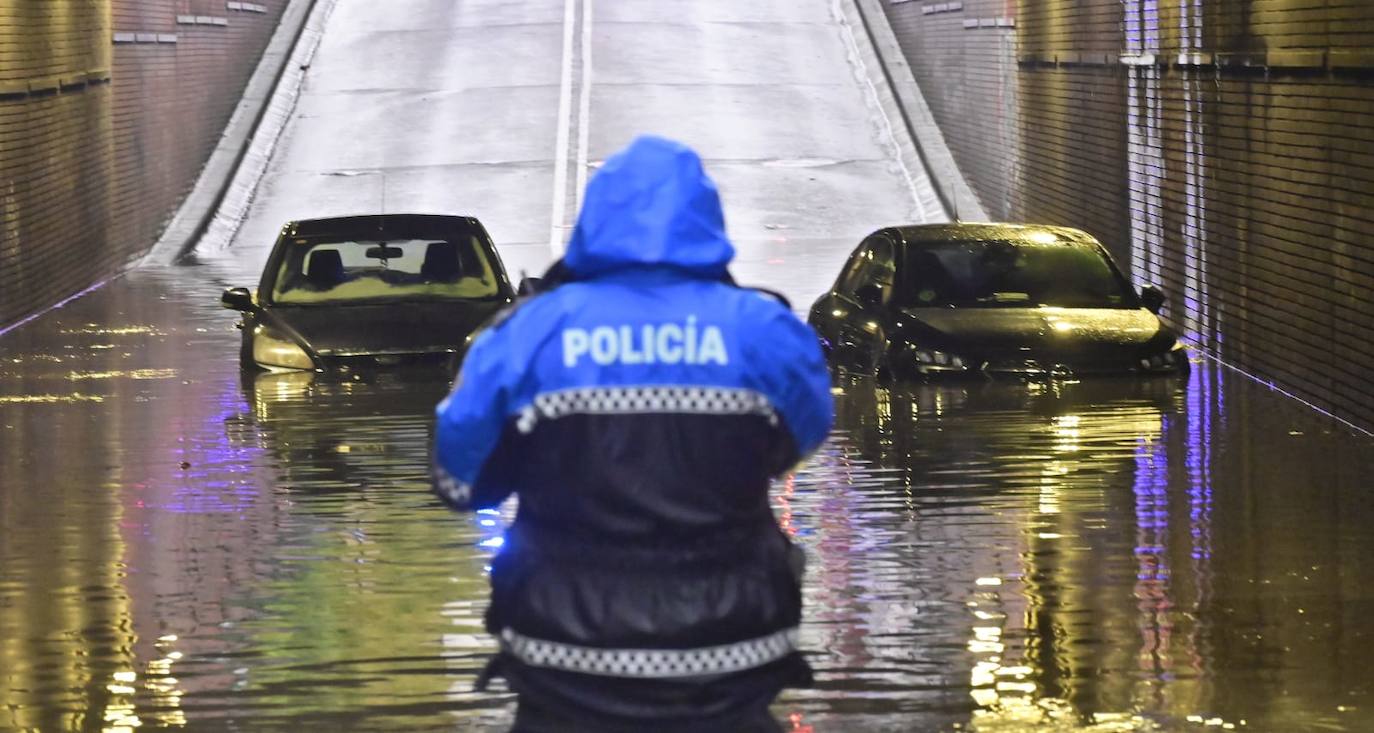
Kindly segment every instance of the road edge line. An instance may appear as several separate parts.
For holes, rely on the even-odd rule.
[[[258,139],[273,103],[312,18],[320,5],[332,6],[335,0],[291,0],[240,97],[240,101],[221,134],[219,142],[202,169],[192,190],[182,202],[156,242],[145,255],[136,260],[137,265],[170,265],[190,253],[210,227],[226,199],[245,159]]]
[[[855,11],[881,69],[884,80],[895,101],[905,127],[915,144],[916,151],[928,176],[932,179],[936,193],[947,215],[954,219],[966,221],[986,221],[990,218],[960,170],[907,61],[888,19],[878,0],[845,0]]]

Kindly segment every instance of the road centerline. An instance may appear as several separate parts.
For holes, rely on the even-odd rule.
[[[582,41],[580,100],[577,123],[578,127],[577,168],[576,183],[573,195],[576,210],[580,208],[589,173],[588,159],[589,149],[591,101],[593,70],[593,0],[583,0],[582,11],[581,41]]]
[[[559,98],[555,147],[552,207],[549,240],[549,247],[554,257],[561,256],[567,207],[567,185],[569,152],[571,129],[574,40],[577,0],[565,0]]]

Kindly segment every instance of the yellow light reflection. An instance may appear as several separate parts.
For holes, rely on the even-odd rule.
[[[181,708],[181,700],[185,693],[179,687],[179,680],[171,675],[173,663],[182,658],[182,653],[175,651],[166,651],[166,647],[178,638],[174,635],[161,637],[155,646],[165,654],[162,658],[149,661],[143,686],[151,695],[153,712],[146,715],[149,719],[164,727],[184,727],[188,722],[184,712]]]
[[[143,724],[136,714],[132,703],[124,702],[112,702],[105,708],[104,719],[105,724],[102,729],[106,733],[132,733]],[[132,690],[128,693],[117,693],[120,694],[132,694]]]
[[[892,414],[891,391],[886,389],[876,389],[875,393],[876,403],[876,427],[881,437],[882,444],[886,447],[890,447],[892,442]]]
[[[1051,423],[1051,431],[1055,441],[1055,452],[1077,452],[1080,448],[1080,428],[1082,421],[1081,417],[1076,415],[1053,416]]]
[[[1004,650],[1004,646],[1000,641],[1002,629],[998,627],[973,627],[974,638],[968,642],[967,647],[972,653],[984,653],[999,654]]]
[[[1087,712],[1082,708],[1083,689],[1067,683],[1078,671],[1066,648],[1075,642],[1077,630],[1055,617],[1087,607],[1066,567],[1078,568],[1080,543],[1057,541],[1078,536],[1079,509],[1067,493],[1083,484],[1074,474],[1098,459],[1099,450],[1110,445],[1117,436],[1129,436],[1132,458],[1137,441],[1158,437],[1162,423],[1157,409],[1141,409],[1061,415],[1045,418],[1035,438],[1038,460],[1019,538],[1024,544],[1019,571],[997,566],[979,568],[988,577],[974,578],[966,647],[973,656],[968,693],[977,707],[963,729],[987,733],[1036,730],[1073,731],[1080,733],[1118,733],[1160,730],[1154,722],[1130,712]],[[1225,729],[1228,723],[1217,718],[1199,717],[1194,724]],[[1062,384],[1028,386],[1030,392],[1057,393]],[[1053,550],[1050,565],[1041,565],[1042,550]],[[1051,578],[1051,587],[1044,587],[1043,577]]]
[[[43,404],[88,402],[104,402],[104,397],[79,393],[73,393],[65,395],[48,394],[32,395],[20,395],[0,396],[0,404],[24,404],[28,403]]]
[[[1040,514],[1060,514],[1059,483],[1051,475],[1042,478],[1037,510]]]
[[[152,326],[133,326],[110,328],[101,327],[97,324],[88,324],[83,328],[63,329],[59,332],[66,335],[144,335],[163,336],[167,334]]]
[[[1063,478],[1071,473],[1075,467],[1075,463],[1061,460],[1050,460],[1045,462],[1041,469],[1041,482],[1037,511],[1042,514],[1059,514],[1061,510],[1060,500]],[[1060,415],[1051,418],[1050,431],[1053,441],[1053,449],[1056,454],[1077,453],[1080,449],[1082,417],[1075,415]]]
[[[980,661],[974,665],[971,677],[971,685],[975,687],[981,687],[990,686],[995,683],[995,673],[999,666],[998,663],[989,661]]]
[[[272,418],[272,409],[274,405],[295,402],[310,394],[314,381],[313,372],[290,371],[292,372],[269,372],[258,375],[254,381],[253,394],[254,413],[259,420],[268,420]],[[345,391],[349,391],[353,385],[346,383],[339,386]]]
[[[175,378],[178,372],[173,369],[138,369],[130,370],[95,372],[71,372],[66,376],[70,380],[98,380],[120,378],[125,378],[137,380],[150,380]]]

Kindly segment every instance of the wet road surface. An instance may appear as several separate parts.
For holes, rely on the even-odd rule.
[[[830,286],[845,257],[865,235],[885,224],[945,221],[930,181],[913,160],[914,146],[880,98],[881,73],[864,38],[834,0],[704,0],[666,5],[659,0],[472,0],[455,4],[450,0],[319,0],[330,11],[297,102],[239,230],[217,229],[196,254],[245,286],[254,282],[282,224],[291,219],[382,212],[476,215],[489,230],[513,279],[540,273],[563,247],[578,209],[579,193],[602,160],[644,132],[669,136],[694,146],[721,191],[728,230],[738,250],[733,272],[741,282],[777,288],[802,308]]]
[[[775,709],[797,731],[1114,731],[1145,730],[1364,731],[1374,727],[1374,677],[1368,621],[1374,600],[1374,503],[1367,492],[1374,446],[1267,391],[1200,363],[1189,382],[1124,380],[1060,385],[974,384],[889,390],[844,382],[833,439],[802,471],[776,487],[777,516],[809,554],[803,645],[819,673],[816,689],[787,692]],[[499,730],[510,721],[509,698],[468,691],[491,643],[480,629],[487,566],[509,513],[453,516],[427,494],[425,463],[431,409],[446,385],[389,378],[333,384],[302,375],[239,377],[232,315],[216,306],[217,285],[197,267],[139,271],[6,336],[0,351],[0,730],[125,730],[173,725],[208,730]]]

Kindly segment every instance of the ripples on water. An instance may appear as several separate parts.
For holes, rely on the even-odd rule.
[[[893,731],[1368,730],[1374,727],[1366,620],[1374,606],[1374,513],[1367,490],[1371,447],[1272,397],[1200,365],[1192,380],[1038,385],[979,384],[887,390],[862,382],[842,384],[837,433],[804,470],[776,487],[778,519],[809,553],[804,644],[819,674],[816,689],[788,692],[775,709],[794,731]],[[0,353],[0,730],[109,730],[184,726],[197,729],[499,730],[510,722],[508,695],[473,695],[469,685],[493,645],[481,630],[486,568],[511,511],[454,517],[428,498],[425,467],[430,414],[446,385],[393,379],[338,383],[292,374],[241,381],[235,363],[237,334],[211,292],[176,274],[138,273],[5,338]]]

